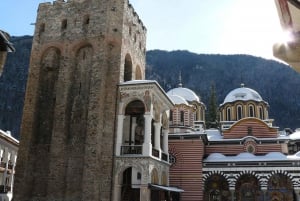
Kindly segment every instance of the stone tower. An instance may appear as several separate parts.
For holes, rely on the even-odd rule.
[[[124,81],[139,79],[144,79],[145,71],[145,45],[146,29],[127,0],[58,0],[51,3],[43,3],[39,5],[31,55],[29,75],[27,85],[21,130],[21,140],[17,164],[14,196],[14,200],[66,200],[70,201],[91,200],[110,201],[112,194],[116,120],[117,90],[118,84]]]

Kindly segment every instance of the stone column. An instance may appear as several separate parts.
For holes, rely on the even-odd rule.
[[[230,189],[231,197],[231,201],[235,201],[235,190],[234,189]]]
[[[160,147],[160,136],[161,128],[162,124],[160,122],[156,122],[154,123],[155,131],[155,143],[154,145],[155,149],[159,150],[159,152],[161,148]]]
[[[136,119],[136,117],[132,117],[131,132],[131,139],[133,142],[134,145],[135,143],[135,130],[137,126]]]
[[[117,138],[116,149],[116,153],[115,153],[118,157],[121,153],[121,149],[123,138],[123,124],[125,117],[124,115],[120,114],[119,116],[118,114],[117,123]]]
[[[6,51],[0,51],[0,75],[1,75],[3,70],[6,59],[7,53]]]
[[[300,189],[296,189],[298,190],[294,189],[296,197],[296,200],[299,201],[300,201]]]
[[[261,191],[263,192],[263,201],[267,201],[267,190],[264,186],[262,189],[261,187]]]
[[[120,187],[123,187],[119,184],[115,184],[114,187],[113,196],[112,201],[121,201],[121,195],[122,191],[121,193],[122,188]]]
[[[152,151],[151,136],[151,128],[152,118],[151,114],[145,114],[144,117],[145,121],[144,119],[144,136],[143,151],[143,155],[146,156],[150,156],[152,155]]]
[[[143,201],[150,201],[151,197],[151,190],[149,189],[147,184],[143,184],[142,186],[141,184],[140,193],[140,200]]]
[[[9,179],[9,187],[11,188],[11,192],[13,192],[14,175],[16,160],[16,152],[14,151],[12,151],[10,159],[12,167],[11,172]]]
[[[168,154],[168,136],[169,130],[167,129],[163,129],[163,152],[167,154]]]
[[[3,162],[6,163],[5,169],[2,180],[2,184],[5,185],[6,178],[7,176],[8,162],[8,148],[6,147],[5,146],[4,151]]]

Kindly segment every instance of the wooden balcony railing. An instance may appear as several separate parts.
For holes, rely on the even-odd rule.
[[[152,149],[152,156],[159,158],[159,151],[153,148]]]
[[[141,155],[142,153],[142,145],[125,145],[121,146],[121,155],[134,154],[136,154]]]
[[[11,191],[11,187],[8,186],[0,185],[0,193],[6,193]]]
[[[162,153],[161,158],[162,160],[168,162],[168,154],[162,152],[161,155]]]

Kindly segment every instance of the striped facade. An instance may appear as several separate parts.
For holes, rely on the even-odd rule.
[[[169,181],[171,186],[177,186],[183,189],[185,191],[181,195],[181,201],[197,201],[201,200],[203,196],[202,167],[202,160],[204,152],[204,145],[201,138],[199,137],[194,139],[169,139],[169,147],[170,155],[176,158],[172,164],[170,168],[170,172],[169,173],[170,179]]]

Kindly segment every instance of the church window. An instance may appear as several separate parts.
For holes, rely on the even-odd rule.
[[[231,108],[229,107],[227,107],[226,115],[226,119],[227,121],[231,121]]]
[[[254,107],[255,106],[251,105],[249,107],[249,117],[254,117],[255,116],[254,113]]]
[[[237,107],[237,120],[243,119],[242,118],[243,114],[242,111],[242,107],[243,106],[239,105]]]
[[[170,110],[170,114],[169,119],[171,121],[173,121],[173,112],[174,111]]]
[[[248,136],[252,136],[252,127],[250,125],[247,129],[247,132]]]
[[[260,119],[264,120],[262,119],[264,119],[264,115],[263,108],[261,107],[259,107],[259,111]]]
[[[184,111],[180,111],[180,123],[183,124],[184,122]]]

